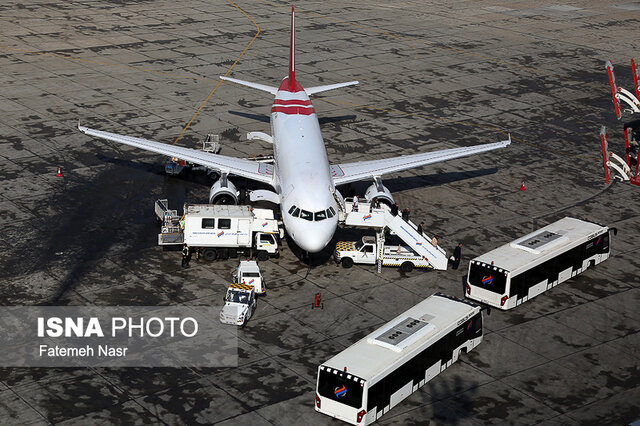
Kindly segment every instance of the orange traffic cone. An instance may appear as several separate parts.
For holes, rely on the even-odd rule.
[[[520,189],[521,191],[525,191],[526,190],[525,186],[525,182],[523,179]]]
[[[61,170],[61,167],[58,167],[57,171],[57,175],[55,176],[59,177],[63,177]]]

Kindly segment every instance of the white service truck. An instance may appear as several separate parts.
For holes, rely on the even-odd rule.
[[[256,261],[248,260],[242,260],[232,274],[234,283],[239,284],[243,284],[253,286],[257,294],[266,294],[266,287],[265,282],[258,265]]]
[[[244,205],[185,204],[183,217],[178,217],[176,210],[167,210],[167,200],[157,200],[156,205],[156,214],[162,222],[162,231],[158,236],[158,245],[179,245],[186,244],[192,250],[200,250],[201,255],[207,260],[234,258],[241,254],[248,255],[252,254],[260,261],[265,261],[272,257],[279,257],[278,243],[283,234],[283,230],[275,218],[272,210],[266,209],[259,209]]]
[[[404,245],[385,245],[383,240],[372,236],[364,236],[361,240],[353,242],[349,241],[342,241],[337,243],[334,255],[335,262],[342,264],[343,268],[348,268],[352,267],[354,263],[369,264],[376,264],[381,256],[383,266],[399,266],[403,272],[408,272],[412,271],[414,267],[427,268],[432,268],[431,264],[424,258],[416,253],[408,247]]]
[[[220,321],[223,323],[244,326],[256,309],[257,303],[255,288],[251,285],[234,283],[230,285],[224,298],[224,305],[220,313]]]

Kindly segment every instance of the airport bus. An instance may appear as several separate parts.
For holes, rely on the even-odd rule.
[[[481,308],[467,300],[451,297],[438,293],[431,296],[319,366],[315,402],[316,411],[355,425],[364,425],[373,423],[408,396],[456,361],[461,353],[470,351],[482,341],[483,335]]]
[[[616,233],[616,229],[587,221],[566,217],[525,236],[495,249],[472,260],[469,265],[466,289],[467,297],[488,305],[505,310],[513,308],[592,267],[607,259],[610,254],[611,232]]]

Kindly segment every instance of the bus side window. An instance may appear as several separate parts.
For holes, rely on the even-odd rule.
[[[526,287],[531,287],[545,280],[547,277],[544,264],[541,264],[530,270],[527,274],[527,280],[529,285]],[[528,294],[528,288],[527,291]]]
[[[526,272],[511,278],[510,290],[509,297],[517,296],[517,298],[523,297],[526,293],[525,291],[523,294],[523,288],[525,285],[525,276]]]
[[[473,324],[474,335],[479,334],[477,333],[482,333],[482,324],[483,318],[481,313],[478,313],[474,319],[474,326]]]
[[[385,404],[384,404],[386,392],[386,384],[387,378],[386,377],[368,389],[368,395],[367,412],[371,411],[375,407],[377,407],[377,412],[380,413],[384,408]]]
[[[548,283],[555,282],[558,278],[559,270],[558,272],[557,259],[553,258],[544,263],[544,267],[547,275]]]
[[[571,250],[560,255],[556,258],[557,272],[559,273],[567,269],[572,266],[571,254]]]

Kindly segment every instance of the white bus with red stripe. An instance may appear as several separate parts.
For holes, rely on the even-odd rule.
[[[354,425],[364,425],[373,423],[415,391],[457,361],[460,355],[474,349],[483,340],[482,313],[480,307],[468,301],[438,293],[434,294],[319,366],[314,410]]]
[[[467,297],[488,305],[504,310],[513,308],[602,262],[610,256],[610,231],[617,232],[615,228],[573,218],[567,217],[475,258],[469,264],[466,289]]]

